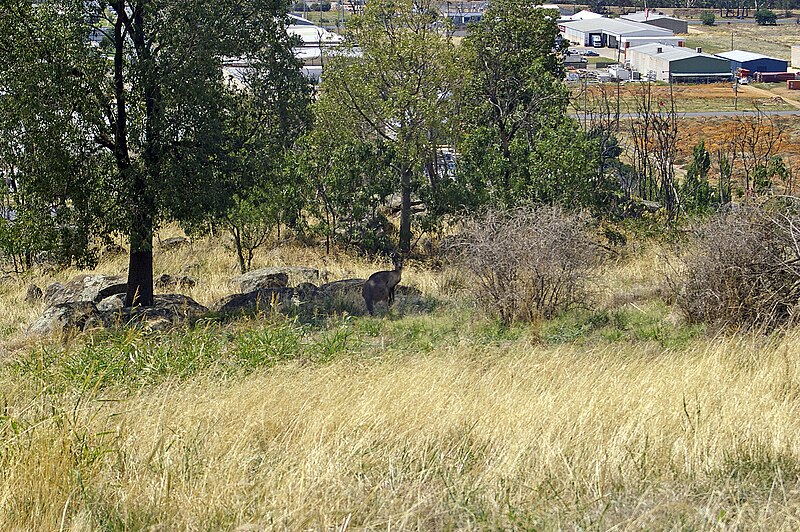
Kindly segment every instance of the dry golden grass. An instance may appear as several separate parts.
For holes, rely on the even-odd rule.
[[[629,344],[590,349],[541,347],[526,341],[484,350],[463,345],[425,355],[400,353],[374,360],[342,360],[325,366],[286,365],[233,382],[204,379],[182,384],[169,383],[132,394],[122,390],[62,397],[33,396],[23,383],[3,382],[10,411],[38,411],[45,419],[14,437],[4,438],[0,528],[21,530],[84,529],[98,528],[217,529],[253,524],[253,529],[325,529],[330,527],[425,529],[488,527],[667,529],[671,528],[727,528],[796,529],[800,524],[800,368],[792,355],[800,346],[800,335],[773,344],[758,338],[705,340],[680,353]]]
[[[607,340],[595,337],[567,343],[547,343],[545,327],[502,330],[454,304],[427,315],[393,315],[388,319],[334,318],[329,331],[350,327],[360,343],[325,361],[295,358],[250,372],[200,370],[186,377],[167,376],[152,383],[92,380],[102,367],[84,368],[87,379],[61,381],[42,369],[51,355],[76,374],[78,345],[27,351],[20,346],[0,369],[0,530],[109,530],[492,529],[736,529],[797,530],[800,523],[800,331],[782,337],[732,336],[673,343],[657,340],[658,333]],[[608,266],[598,277],[599,305],[618,312],[646,313],[661,278],[658,250],[645,248]],[[205,302],[222,292],[236,264],[210,241],[196,242],[192,248],[158,255],[156,270],[174,273],[191,261],[199,262],[197,299]],[[326,268],[333,278],[365,275],[378,266],[349,258],[330,261],[306,249],[288,247],[259,257],[259,265],[286,263]],[[466,280],[456,271],[430,272],[416,267],[407,277],[425,292],[456,301]],[[257,319],[210,331],[229,337],[271,324]],[[89,345],[139,345],[124,336],[115,344],[84,337]],[[136,348],[103,356],[138,357]],[[103,263],[104,270],[114,272],[121,264]],[[655,316],[655,329],[667,326]],[[27,367],[15,364],[27,356]]]
[[[169,250],[162,249],[159,242],[173,236],[184,236],[177,226],[167,226],[158,236],[154,245],[154,275],[187,273],[198,280],[195,288],[183,288],[179,290],[207,307],[224,296],[237,292],[239,287],[230,281],[239,274],[235,253],[226,247],[227,237],[218,235],[200,238],[181,248]],[[78,274],[95,273],[110,275],[126,274],[128,263],[127,254],[103,255],[97,268],[90,271],[71,268],[54,272],[46,268],[35,268],[23,275],[5,281],[0,287],[0,342],[5,340],[6,346],[16,347],[25,343],[24,330],[43,311],[43,304],[31,304],[24,301],[26,288],[33,283],[44,289],[53,282],[65,282]],[[390,261],[382,263],[342,253],[327,255],[320,250],[293,243],[276,246],[267,246],[257,250],[253,263],[253,269],[269,266],[300,266],[318,269],[321,273],[320,283],[350,278],[365,278],[375,271],[393,267]],[[416,287],[426,293],[435,288],[436,280],[429,272],[417,267],[413,262],[406,265],[403,284]],[[290,278],[290,284],[295,284],[306,280]],[[4,349],[0,343],[0,355]]]

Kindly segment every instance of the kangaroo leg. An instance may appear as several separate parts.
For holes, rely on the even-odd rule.
[[[373,301],[369,298],[364,297],[366,298],[364,298],[367,309],[370,315],[374,315],[374,305]]]
[[[389,292],[387,304],[390,308],[393,304],[395,299],[395,288],[392,288]]]

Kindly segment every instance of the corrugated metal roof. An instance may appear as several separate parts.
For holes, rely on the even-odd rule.
[[[681,19],[679,19],[656,13],[650,13],[646,14],[644,11],[640,11],[626,15],[621,15],[620,18],[631,21],[640,22],[651,21],[659,19],[666,19],[675,20],[683,22]]]
[[[631,48],[627,52],[635,52],[658,57],[665,60],[670,61],[680,60],[690,58],[699,57],[703,57],[720,60],[721,58],[708,54],[699,53],[689,48],[681,47],[675,47],[654,43],[644,45]],[[658,48],[662,50],[660,54]]]
[[[716,54],[715,55],[722,58],[741,63],[761,59],[767,59],[785,62],[785,60],[775,58],[752,52],[741,50],[734,50]]]
[[[673,32],[668,29],[660,28],[650,25],[631,21],[616,19],[609,19],[604,17],[602,18],[581,20],[563,23],[564,27],[584,32],[602,31],[614,34],[622,35],[634,33],[647,32],[654,35],[667,35],[672,36]]]

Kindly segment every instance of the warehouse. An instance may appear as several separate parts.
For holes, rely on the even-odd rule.
[[[734,74],[739,68],[747,70],[751,73],[760,72],[787,72],[788,61],[770,57],[748,51],[738,50],[732,50],[732,51],[716,54],[716,56],[729,60],[731,63],[731,70]]]
[[[576,44],[586,46],[598,46],[613,48],[619,48],[623,38],[630,37],[673,37],[673,31],[645,24],[617,19],[610,19],[603,17],[594,19],[587,19],[576,21],[559,23],[559,28],[568,40]]]
[[[791,53],[792,67],[795,68],[800,69],[800,45],[793,45],[791,48]]]
[[[653,80],[683,82],[709,82],[731,79],[730,61],[729,60],[685,48],[680,48],[656,44],[649,44],[627,49],[627,61],[632,69]]]
[[[619,18],[626,20],[650,25],[662,28],[668,29],[677,34],[688,34],[688,21],[666,16],[660,13],[642,11],[626,15],[623,15]]]

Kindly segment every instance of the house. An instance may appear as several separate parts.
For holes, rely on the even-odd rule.
[[[775,58],[747,51],[739,50],[732,50],[732,51],[720,53],[715,55],[722,58],[727,59],[731,62],[731,72],[736,73],[740,68],[747,70],[751,73],[760,72],[764,73],[769,72],[787,72],[788,61]]]
[[[666,16],[661,13],[653,12],[647,10],[620,16],[621,19],[650,25],[670,30],[674,33],[679,34],[688,34],[688,22],[677,18]]]
[[[639,72],[644,76],[652,80],[676,82],[707,82],[729,80],[731,76],[730,60],[725,59],[683,47],[673,47],[654,43],[627,49],[627,61],[630,65],[631,69]]]

